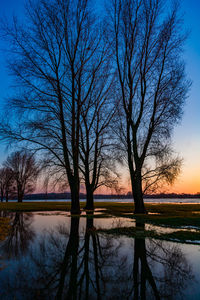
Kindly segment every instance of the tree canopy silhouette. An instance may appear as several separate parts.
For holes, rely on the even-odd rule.
[[[108,88],[110,84],[107,79],[105,63],[109,48],[107,43],[103,43],[100,22],[94,17],[90,3],[86,0],[56,0],[46,1],[29,1],[26,10],[27,26],[21,26],[15,18],[11,27],[4,23],[4,32],[10,43],[12,55],[9,59],[9,67],[16,80],[18,91],[9,102],[9,107],[15,114],[15,122],[5,122],[1,129],[2,135],[10,140],[20,142],[28,142],[31,147],[44,153],[49,165],[59,172],[65,172],[66,182],[70,187],[72,203],[72,212],[80,212],[79,198],[80,180],[80,141],[83,152],[85,132],[84,127],[85,110],[89,111],[88,115],[94,114],[96,124],[97,116],[105,101]],[[97,185],[97,179],[101,166],[99,159],[102,150],[102,126],[98,125],[101,131],[90,129],[93,133],[99,135],[93,148],[93,137],[89,139],[90,156],[94,149],[94,176],[93,192]],[[91,162],[86,159],[87,154],[82,152],[82,157],[84,161],[84,180],[86,180],[85,169]],[[99,110],[95,110],[96,104],[92,105],[98,96]],[[80,133],[82,127],[80,140]]]
[[[49,167],[57,174],[64,174],[66,184],[70,187],[72,204],[71,212],[80,213],[79,193],[81,180],[84,181],[87,194],[87,208],[93,208],[93,193],[101,185],[110,186],[117,183],[117,177],[112,173],[114,156],[110,159],[109,151],[114,154],[115,146],[109,128],[111,120],[116,135],[119,139],[118,147],[128,163],[135,206],[135,213],[145,213],[143,194],[165,181],[171,184],[180,172],[181,161],[174,153],[170,143],[173,127],[181,119],[183,106],[190,84],[185,75],[184,62],[181,55],[186,36],[179,15],[179,7],[174,4],[171,9],[161,0],[112,0],[103,26],[93,11],[93,3],[88,0],[43,0],[35,2],[30,0],[26,8],[27,25],[23,26],[14,18],[12,26],[4,23],[4,33],[10,44],[9,68],[14,76],[17,88],[16,93],[8,100],[7,107],[9,108],[8,121],[3,120],[0,129],[1,136],[5,139],[29,144],[32,149],[42,152]]]
[[[35,158],[32,153],[28,153],[27,151],[18,151],[12,153],[8,157],[4,164],[7,168],[11,170],[15,189],[15,193],[17,194],[18,202],[22,202],[25,194],[33,192],[36,187],[36,180],[38,176],[40,171],[40,167],[39,166],[36,162]]]
[[[112,45],[114,56],[114,63],[116,70],[118,86],[117,94],[120,100],[118,118],[118,127],[117,134],[120,140],[120,149],[124,153],[128,164],[131,180],[132,192],[135,204],[135,213],[144,213],[145,209],[143,201],[143,193],[146,191],[160,180],[164,180],[168,182],[172,182],[179,172],[180,168],[181,160],[173,155],[173,151],[170,145],[170,138],[174,126],[180,119],[182,115],[182,109],[191,83],[186,79],[184,62],[182,58],[182,51],[186,35],[184,32],[179,14],[178,6],[174,4],[172,8],[169,10],[166,3],[161,0],[146,1],[130,0],[113,0],[109,8],[108,35],[114,40]]]

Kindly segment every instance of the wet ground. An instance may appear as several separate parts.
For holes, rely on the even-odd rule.
[[[136,220],[125,217],[119,217],[105,216],[105,211],[101,209],[96,211],[94,216],[84,214],[80,217],[71,218],[69,213],[56,211],[52,212],[36,212],[32,213],[16,212],[1,214],[2,218],[9,218],[11,225],[7,234],[0,244],[0,299],[148,299],[200,299],[200,245],[189,244],[150,237],[144,239],[144,234],[130,236],[125,233],[127,228],[134,232],[141,233],[153,231],[159,234],[173,233],[179,229],[156,226],[149,224],[136,224]],[[120,229],[124,230],[121,235]]]

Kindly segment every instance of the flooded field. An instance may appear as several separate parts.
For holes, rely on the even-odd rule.
[[[167,241],[163,239],[138,237],[131,237],[120,233],[120,229],[129,228],[138,232],[151,231],[170,233],[178,230],[146,224],[139,224],[133,219],[126,217],[116,217],[110,216],[104,217],[104,212],[101,208],[95,212],[94,216],[85,214],[71,218],[69,213],[56,211],[52,212],[36,212],[32,213],[16,212],[2,212],[1,217],[10,219],[10,227],[5,237],[0,241],[0,299],[148,299],[200,299],[200,245],[182,243],[174,241]],[[119,229],[118,233],[113,230]]]

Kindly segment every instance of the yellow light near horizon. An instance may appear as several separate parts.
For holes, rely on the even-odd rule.
[[[200,190],[200,179],[198,175],[198,177],[194,175],[195,176],[185,176],[181,178],[172,187],[173,192],[178,193],[186,193],[195,194],[199,192]]]

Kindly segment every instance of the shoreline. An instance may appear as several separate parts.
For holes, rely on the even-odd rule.
[[[93,214],[90,212],[83,209],[85,203],[81,201],[81,213],[77,215],[72,215],[73,217],[78,218],[126,218],[134,220],[136,225],[149,224],[166,228],[176,228],[181,231],[172,235],[164,235],[161,237],[166,239],[171,238],[179,238],[183,241],[191,239],[200,241],[200,203],[188,203],[184,204],[178,203],[151,203],[145,204],[148,214],[135,215],[133,212],[134,211],[134,207],[133,203],[105,202],[95,202],[95,209],[98,214]],[[70,210],[71,206],[69,202],[34,202],[16,203],[12,202],[4,203],[0,203],[0,220],[9,217],[9,213],[14,214],[12,213],[53,212],[66,212],[68,217],[71,217]],[[126,228],[118,230],[116,227],[116,233],[121,234],[135,235],[135,233]],[[158,236],[145,230],[141,237],[151,235],[148,237],[154,238]],[[187,228],[187,233],[181,232]],[[193,232],[194,228],[196,232]]]
[[[71,201],[25,201],[21,203],[16,202],[12,201],[13,202],[0,202],[0,210],[18,210],[22,211],[24,209],[29,211],[31,210],[38,211],[42,208],[45,210],[63,210],[65,211],[71,208]],[[129,212],[134,209],[134,202],[129,202],[123,201],[125,202],[111,201],[94,201],[95,208],[102,208],[111,209],[115,207],[121,207],[123,213],[125,208],[125,211]],[[145,202],[145,206],[147,207],[147,210],[152,207],[161,207],[168,206],[168,207],[172,206],[176,207],[177,206],[181,206],[183,211],[184,211],[184,206],[193,206],[194,208],[199,207],[200,210],[200,203],[186,202]],[[80,205],[82,209],[84,207],[85,201],[80,201]]]

